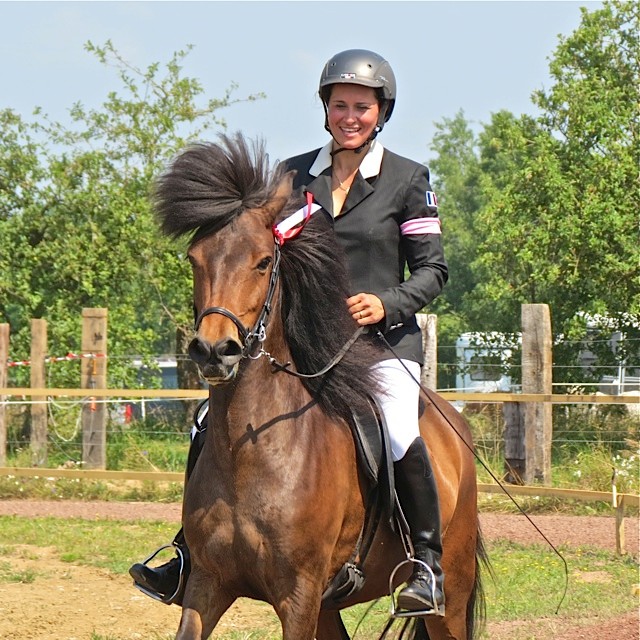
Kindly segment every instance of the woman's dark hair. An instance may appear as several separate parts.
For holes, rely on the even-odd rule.
[[[332,93],[332,89],[337,85],[335,84],[330,84],[325,86],[324,86],[319,89],[319,95],[326,108],[328,108],[328,104]],[[373,88],[381,112],[388,107],[388,100],[384,96],[384,89],[377,87],[379,88]]]

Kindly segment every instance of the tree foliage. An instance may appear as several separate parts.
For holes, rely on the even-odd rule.
[[[638,358],[638,319],[640,312],[640,254],[638,250],[638,234],[640,143],[639,126],[640,56],[639,4],[616,0],[591,13],[583,8],[580,28],[560,41],[549,68],[553,83],[549,91],[538,90],[532,96],[541,113],[537,118],[497,112],[474,140],[460,137],[464,122],[446,122],[446,145],[437,135],[435,141],[439,159],[430,165],[443,173],[443,215],[448,234],[452,228],[462,236],[450,243],[462,254],[451,258],[454,265],[469,256],[471,277],[458,267],[463,279],[451,300],[453,308],[474,330],[518,331],[522,303],[549,303],[555,332],[577,338],[586,335],[587,325],[606,318],[606,332],[615,328],[625,333]],[[477,192],[474,202],[465,197],[469,190]],[[472,203],[467,210],[460,202]]]
[[[101,64],[115,65],[123,87],[109,93],[100,109],[89,109],[79,102],[70,109],[70,123],[53,122],[37,108],[35,122],[28,123],[10,110],[1,111],[0,186],[0,321],[11,323],[13,358],[29,358],[29,319],[46,317],[49,327],[49,350],[56,355],[79,351],[81,308],[106,306],[109,310],[110,383],[117,385],[133,381],[125,368],[117,366],[119,357],[135,355],[144,356],[175,351],[176,328],[190,323],[191,276],[180,249],[159,234],[151,210],[151,187],[154,179],[174,154],[190,140],[198,139],[207,131],[226,126],[218,111],[239,101],[233,98],[234,85],[220,99],[205,99],[200,82],[184,76],[181,65],[189,50],[177,52],[164,67],[154,63],[144,70],[131,66],[108,41],[104,46],[85,45]]]
[[[477,256],[478,247],[477,238],[478,231],[476,214],[483,204],[483,194],[481,190],[481,171],[477,153],[477,139],[461,110],[452,118],[436,124],[437,130],[431,146],[438,154],[436,159],[429,165],[434,174],[432,179],[443,213],[445,248],[449,266],[449,283],[431,309],[441,317],[439,331],[448,337],[470,329],[464,318],[463,313],[467,293],[474,290],[477,283],[477,276],[473,266]]]

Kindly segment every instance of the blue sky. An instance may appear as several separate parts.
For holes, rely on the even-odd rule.
[[[67,110],[76,100],[98,108],[110,91],[120,87],[115,71],[103,66],[82,47],[89,40],[99,45],[110,39],[127,60],[139,67],[169,60],[173,52],[194,45],[184,64],[185,73],[200,79],[210,97],[220,97],[233,82],[238,83],[237,97],[259,92],[268,94],[265,100],[236,105],[223,112],[229,131],[241,130],[251,137],[263,136],[272,159],[282,159],[326,143],[322,107],[316,96],[318,77],[325,61],[335,53],[348,48],[370,48],[389,59],[398,80],[398,98],[395,113],[380,137],[385,147],[424,163],[433,155],[429,147],[437,123],[463,109],[468,120],[478,124],[488,122],[492,113],[505,108],[517,114],[535,112],[529,96],[536,89],[549,87],[548,63],[558,43],[558,35],[568,35],[580,25],[580,6],[595,10],[601,2],[450,1],[254,1],[229,2],[10,2],[0,1],[0,109],[11,108],[27,118],[38,105],[53,118],[65,120]]]

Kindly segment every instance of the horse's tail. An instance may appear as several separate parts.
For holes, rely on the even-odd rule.
[[[476,569],[474,583],[470,598],[467,605],[467,613],[466,617],[467,627],[467,640],[473,640],[479,636],[484,627],[486,620],[486,605],[485,594],[483,586],[483,572],[485,571],[491,576],[493,572],[480,526],[479,520],[477,526],[476,551],[475,557],[476,561]]]

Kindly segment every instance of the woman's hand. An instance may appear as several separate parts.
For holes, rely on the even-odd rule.
[[[385,311],[381,300],[373,294],[365,293],[359,293],[347,299],[348,310],[358,325],[362,326],[379,323],[385,316]]]

